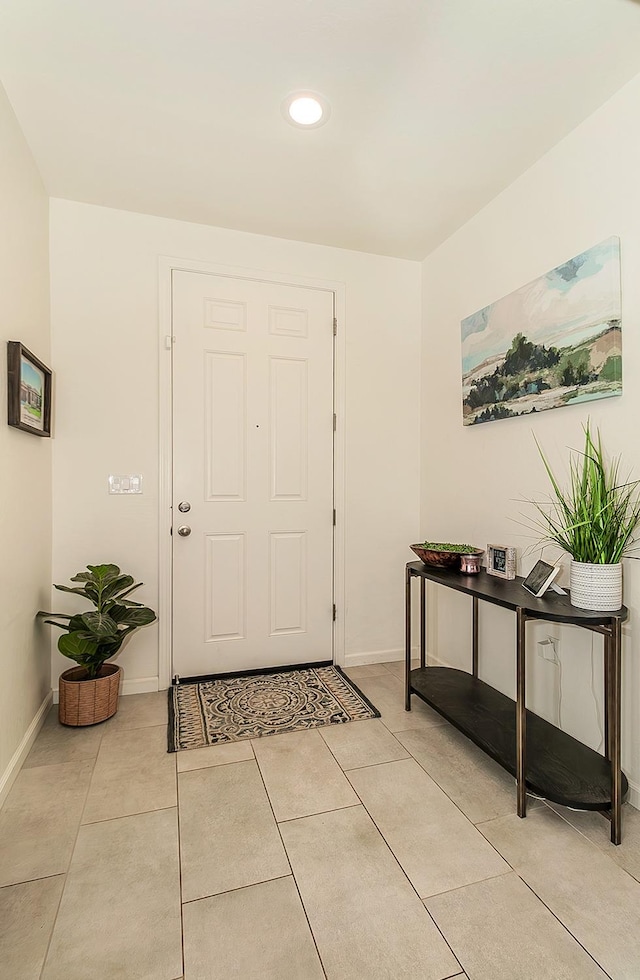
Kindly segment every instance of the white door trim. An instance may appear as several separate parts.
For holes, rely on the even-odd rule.
[[[197,272],[326,290],[334,293],[334,307],[338,328],[334,344],[334,409],[337,421],[334,443],[334,500],[336,511],[336,525],[334,533],[333,591],[337,612],[333,627],[334,662],[340,666],[345,664],[345,584],[346,490],[345,484],[346,422],[345,366],[346,362],[345,283],[222,265],[165,256],[159,256],[159,578],[158,618],[159,622],[159,646],[158,669],[160,690],[172,684],[172,539],[170,534],[172,519],[172,344],[166,340],[172,337],[172,274],[173,270]]]

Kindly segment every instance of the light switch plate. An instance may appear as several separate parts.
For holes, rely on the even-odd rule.
[[[142,475],[109,475],[108,479],[109,491],[110,494],[142,494]]]

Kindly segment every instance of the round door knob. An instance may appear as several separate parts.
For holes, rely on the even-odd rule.
[[[184,537],[188,537],[191,533],[191,527],[187,525],[182,525],[178,527],[178,535]]]

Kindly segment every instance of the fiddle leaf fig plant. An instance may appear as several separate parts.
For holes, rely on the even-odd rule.
[[[73,660],[87,671],[87,679],[96,678],[102,665],[119,651],[126,637],[137,629],[155,621],[156,615],[153,610],[127,597],[144,583],[135,583],[133,577],[122,573],[119,567],[113,564],[87,565],[87,571],[78,572],[69,581],[80,584],[72,587],[55,584],[56,590],[81,596],[93,605],[96,609],[73,615],[61,613],[39,612],[39,616],[48,617],[45,622],[64,630],[58,641],[58,649],[65,656]]]

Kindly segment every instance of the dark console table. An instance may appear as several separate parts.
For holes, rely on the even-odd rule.
[[[621,732],[621,627],[628,614],[625,606],[614,612],[591,612],[571,606],[569,596],[550,592],[538,600],[522,589],[522,577],[509,582],[489,575],[484,570],[475,576],[438,568],[416,561],[406,565],[406,636],[405,709],[411,711],[411,694],[418,695],[516,778],[518,816],[525,817],[527,790],[548,800],[578,809],[601,811],[611,822],[611,842],[621,843],[621,806],[628,790],[628,782],[621,770],[620,754]],[[599,754],[525,708],[526,621],[541,620],[578,626],[604,635],[605,753]],[[426,666],[426,581],[467,594],[472,598],[472,654],[471,673],[447,667]],[[516,702],[478,679],[478,629],[480,600],[512,610],[516,613]],[[411,617],[412,579],[420,579],[420,668],[411,670]]]

